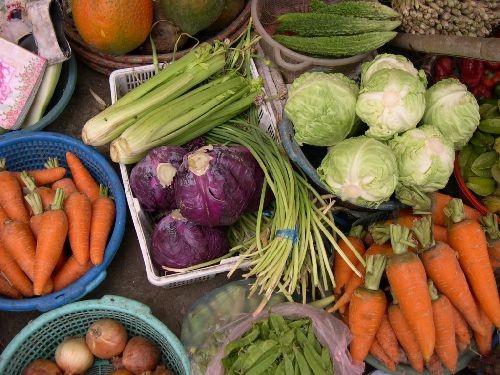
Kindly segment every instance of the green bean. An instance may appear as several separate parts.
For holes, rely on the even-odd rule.
[[[245,374],[248,375],[259,375],[267,371],[267,370],[276,360],[281,354],[281,350],[277,347],[273,347],[273,349],[269,351],[258,359],[254,364]]]
[[[296,360],[299,366],[300,372],[301,375],[312,375],[311,370],[302,352],[298,349],[294,347],[294,352]]]
[[[255,325],[246,335],[238,340],[233,341],[228,344],[224,349],[224,355],[227,356],[235,350],[239,349],[250,344],[258,338],[260,334],[260,330],[259,326]]]

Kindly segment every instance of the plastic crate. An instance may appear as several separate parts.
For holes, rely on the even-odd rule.
[[[106,159],[97,151],[74,138],[56,133],[36,131],[37,132],[13,132],[0,136],[0,158],[6,158],[8,169],[16,171],[38,169],[42,168],[48,157],[57,157],[62,166],[67,167],[65,157],[66,151],[71,151],[79,157],[97,181],[109,187],[110,193],[114,198],[116,207],[116,216],[113,230],[108,241],[103,262],[98,266],[92,268],[81,278],[61,291],[51,293],[45,296],[21,299],[17,300],[5,298],[0,298],[0,310],[15,311],[28,311],[32,310],[47,311],[77,300],[81,298],[96,288],[106,278],[106,270],[117,252],[123,237],[126,219],[126,202],[121,180]],[[8,374],[1,371],[0,374]]]
[[[210,279],[216,275],[230,270],[238,259],[238,257],[233,257],[223,260],[217,265],[207,267],[192,271],[168,275],[164,272],[161,274],[153,264],[150,255],[149,249],[151,245],[151,237],[153,229],[153,223],[150,217],[141,208],[138,200],[134,197],[130,186],[129,177],[130,169],[132,168],[120,163],[120,169],[128,205],[137,235],[145,265],[148,280],[151,284],[167,288],[172,288]],[[109,79],[111,94],[111,101],[113,103],[128,92],[155,74],[154,65],[149,65],[141,67],[116,70],[110,75]],[[259,108],[259,116],[261,127],[276,140],[279,141],[275,117],[268,102],[264,102]],[[257,69],[252,61],[251,68],[253,77],[258,77]],[[242,262],[240,268],[247,268],[250,262]]]
[[[69,336],[84,336],[92,323],[99,319],[107,318],[116,320],[123,324],[130,337],[138,335],[145,336],[157,344],[161,351],[161,361],[178,375],[189,375],[191,372],[188,358],[180,341],[163,323],[152,315],[150,308],[136,301],[122,297],[109,295],[97,300],[89,300],[73,303],[44,314],[31,322],[19,332],[0,355],[0,374],[20,375],[25,367],[32,361],[39,358],[53,359],[57,345]],[[92,368],[86,372],[86,375],[108,375],[114,370],[110,360],[96,360]]]

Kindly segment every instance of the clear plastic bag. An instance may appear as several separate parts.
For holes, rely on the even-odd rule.
[[[207,369],[206,375],[224,375],[224,371],[221,362],[224,356],[224,349],[227,344],[243,336],[247,331],[251,329],[254,323],[267,318],[270,312],[281,315],[284,317],[293,319],[310,318],[318,341],[325,347],[329,349],[336,375],[361,375],[364,370],[364,365],[357,365],[352,363],[348,349],[348,345],[351,338],[348,327],[341,321],[325,311],[306,305],[294,303],[283,303],[274,306],[254,317],[250,314],[234,323],[226,327],[226,337],[218,352],[212,359]]]

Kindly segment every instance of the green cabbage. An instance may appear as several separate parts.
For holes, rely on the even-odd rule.
[[[373,60],[362,64],[361,81],[361,87],[364,87],[366,83],[370,80],[373,74],[382,69],[397,69],[405,71],[416,77],[427,87],[427,79],[424,70],[418,70],[413,66],[412,62],[402,55],[382,54],[376,56]]]
[[[358,88],[354,81],[339,73],[330,74],[321,72],[306,72],[297,78],[290,87],[288,98],[285,108],[285,112],[294,125],[295,138],[298,143],[320,146],[331,146],[346,138],[349,134],[357,121],[355,110],[358,93]]]
[[[424,192],[431,192],[444,188],[453,171],[454,164],[454,155],[453,144],[444,137],[434,126],[428,125],[425,125],[408,131],[399,136],[395,136],[389,143],[389,145],[395,154],[398,165],[399,175],[399,181],[402,185],[415,187]]]
[[[318,169],[318,173],[322,181],[331,191],[342,199],[362,206],[375,207],[388,200],[394,191],[398,180],[398,172],[396,158],[391,149],[383,143],[372,138],[361,136],[347,139],[330,148]]]
[[[391,138],[396,134],[416,127],[422,116],[425,110],[425,86],[417,77],[405,71],[397,69],[381,69],[373,74],[370,79],[361,90],[356,106],[356,114],[370,127],[365,135],[381,140],[387,140]]]
[[[437,128],[453,143],[456,150],[459,150],[464,147],[472,136],[480,121],[479,107],[474,95],[467,91],[467,87],[456,79],[445,79],[434,84],[426,93],[426,99],[427,107],[422,120],[423,123],[433,125]]]

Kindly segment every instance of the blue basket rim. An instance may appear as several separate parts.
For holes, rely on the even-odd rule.
[[[66,314],[96,309],[103,309],[127,314],[139,318],[152,327],[157,331],[169,342],[175,353],[180,359],[186,374],[191,374],[190,362],[182,344],[177,336],[173,334],[165,324],[151,313],[149,307],[135,300],[120,296],[110,295],[106,295],[99,299],[87,300],[70,303],[66,305],[44,313],[32,321],[16,334],[0,355],[0,371],[2,371],[8,361],[16,352],[28,336],[48,323]],[[119,305],[124,303],[124,306]]]
[[[104,156],[92,147],[86,145],[78,139],[58,133],[42,131],[35,131],[33,132],[11,132],[0,136],[0,146],[15,143],[20,140],[42,140],[55,141],[70,145],[88,154],[99,163],[111,180],[111,188],[115,202],[116,212],[114,227],[106,247],[104,260],[99,266],[95,266],[82,277],[72,284],[58,292],[54,292],[45,296],[28,298],[19,300],[3,298],[0,298],[0,310],[7,311],[31,311],[36,310],[44,312],[58,307],[81,298],[92,291],[103,281],[106,276],[106,270],[120,246],[125,230],[127,208],[126,207],[126,199],[121,180]]]

